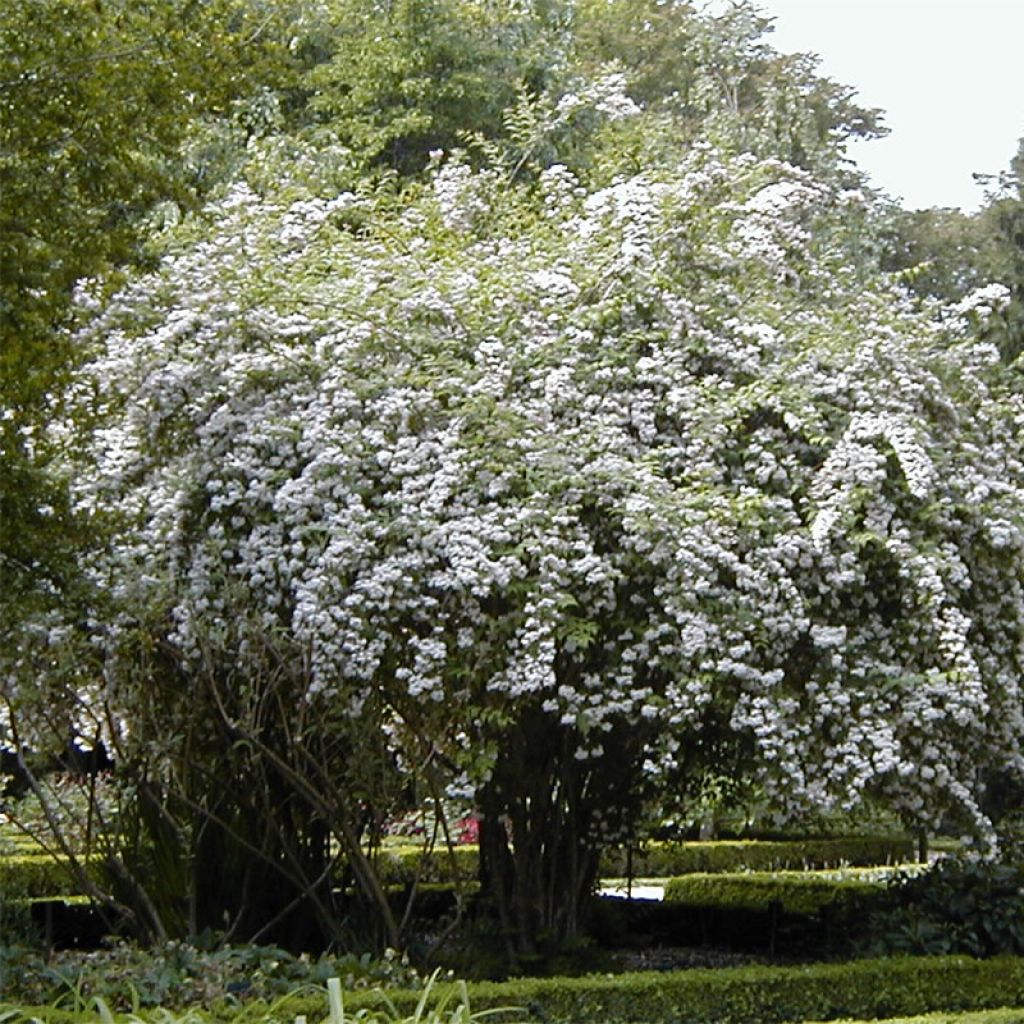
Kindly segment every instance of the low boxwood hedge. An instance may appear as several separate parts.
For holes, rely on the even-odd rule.
[[[815,915],[827,908],[849,904],[855,900],[863,903],[882,891],[879,881],[853,877],[840,878],[807,872],[724,874],[696,873],[668,879],[665,886],[664,902],[727,910],[770,910],[774,907],[788,914]]]
[[[633,852],[631,865],[624,850],[608,852],[602,860],[601,872],[605,877],[624,877],[631,866],[633,877],[666,877],[691,873],[717,873],[743,871],[811,870],[847,866],[859,867],[880,866],[906,862],[914,857],[914,842],[908,837],[849,837],[832,839],[809,839],[788,841],[744,840],[673,842],[651,842]]]
[[[435,848],[428,853],[420,846],[395,846],[382,849],[376,854],[376,865],[382,879],[387,883],[404,883],[416,878],[423,883],[441,883],[453,881],[453,868],[461,880],[471,880],[476,878],[478,873],[479,855],[477,845],[457,845],[450,851],[443,847]]]
[[[777,870],[852,865],[882,865],[906,859],[913,853],[910,839],[851,839],[790,841],[726,841],[670,843],[652,843],[633,854],[633,876],[665,877],[690,873],[724,873],[732,871]],[[459,845],[450,852],[442,847],[425,854],[422,847],[410,845],[384,848],[375,857],[383,881],[402,885],[417,877],[421,883],[440,883],[452,881],[453,869],[463,881],[477,877],[479,856],[476,845]],[[69,870],[42,852],[0,854],[0,892],[30,897],[74,894],[77,890]],[[605,876],[625,876],[627,866],[624,852],[611,850],[603,859],[600,872]]]
[[[603,877],[625,877],[630,866],[634,877],[667,877],[691,873],[721,873],[741,871],[771,871],[833,868],[843,866],[881,866],[905,862],[914,856],[914,842],[907,837],[850,837],[837,839],[696,841],[690,842],[651,842],[633,852],[631,865],[624,850],[607,851],[601,860],[600,873]],[[478,848],[472,844],[455,846],[451,856],[445,848],[436,848],[428,854],[415,845],[386,847],[377,854],[377,864],[384,880],[397,882],[409,880],[419,871],[420,881],[439,882],[452,880],[452,856],[460,878],[475,878],[478,870]]]
[[[1024,1005],[1024,958],[1004,958],[979,961],[964,957],[918,957],[785,967],[758,966],[565,978],[519,979],[507,982],[470,984],[469,993],[473,1011],[496,1007],[526,1007],[530,1020],[553,1024],[630,1024],[634,1022],[671,1022],[675,1024],[769,1024],[842,1018],[881,1018],[924,1013],[937,1010],[956,1011]],[[296,997],[280,1007],[283,1021],[303,1012],[312,1016],[322,1010],[319,998]],[[381,994],[369,992],[346,995],[346,1007],[352,1011],[383,1005]],[[387,993],[398,1011],[408,1013],[415,1009],[418,993],[393,991]]]
[[[0,896],[6,899],[27,899],[66,896],[79,894],[80,888],[69,865],[64,861],[43,853],[19,854],[0,855]],[[88,869],[96,862],[95,858],[83,858]]]
[[[942,1012],[911,1017],[891,1018],[884,1021],[856,1021],[848,1020],[829,1022],[806,1022],[806,1024],[1024,1024],[1024,1008],[1001,1008],[994,1010],[986,1010],[961,1013],[952,1013]]]

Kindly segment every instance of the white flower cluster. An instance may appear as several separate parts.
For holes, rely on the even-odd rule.
[[[843,271],[807,218],[827,226],[834,197],[803,174],[747,157],[731,162],[701,145],[677,168],[619,180],[590,194],[563,168],[550,168],[538,187],[544,223],[529,215],[534,198],[491,173],[450,162],[401,215],[362,199],[367,228],[354,234],[331,219],[354,198],[278,200],[238,187],[210,211],[213,228],[176,227],[161,267],[123,290],[83,331],[78,342],[99,351],[80,379],[78,402],[102,422],[78,456],[77,500],[89,508],[122,507],[131,521],[99,572],[125,604],[124,624],[172,622],[164,637],[195,667],[219,658],[244,669],[261,633],[283,638],[309,699],[356,714],[373,702],[400,720],[426,715],[470,783],[487,777],[476,741],[490,715],[531,707],[562,723],[583,766],[600,762],[618,725],[644,730],[643,761],[667,785],[705,729],[726,729],[750,743],[757,772],[782,808],[849,805],[874,792],[921,821],[950,810],[983,827],[977,783],[992,768],[1020,767],[1024,719],[1024,522],[1021,411],[987,363],[960,364],[967,346],[923,319],[895,294]],[[799,263],[802,284],[780,272]]]
[[[622,72],[612,71],[584,83],[579,92],[568,92],[559,98],[555,110],[558,121],[566,121],[575,112],[581,110],[593,110],[612,121],[635,116],[641,109],[628,94],[626,77]]]

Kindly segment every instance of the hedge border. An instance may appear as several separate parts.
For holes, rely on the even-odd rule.
[[[882,866],[907,860],[914,853],[912,840],[896,837],[855,837],[839,839],[779,841],[757,840],[698,841],[677,843],[653,842],[633,853],[632,877],[669,877],[695,873],[726,873],[738,871],[770,871],[855,866]],[[69,871],[44,853],[20,853],[0,854],[0,891],[23,896],[54,896],[75,894]],[[417,876],[422,883],[452,882],[450,851],[439,847],[427,854],[421,846],[385,846],[374,857],[384,883],[405,884]],[[477,877],[479,858],[477,846],[468,844],[454,847],[455,868],[462,880],[469,881]],[[600,874],[605,877],[625,877],[627,855],[622,851],[608,851],[602,859]]]
[[[0,892],[5,900],[22,899],[40,899],[79,895],[80,888],[69,865],[64,861],[44,853],[10,854],[0,856]],[[98,861],[98,857],[83,857],[87,869]]]
[[[595,976],[579,978],[524,979],[468,985],[473,1010],[518,1006],[528,1008],[534,1018],[555,1024],[629,1024],[667,1020],[677,1024],[769,1024],[842,1018],[880,1018],[927,1013],[938,1010],[953,1011],[1024,1006],[1024,958],[1002,958],[983,961],[954,956],[881,959],[790,967],[761,966]],[[345,997],[348,1010],[381,1007],[381,993],[359,993]],[[387,994],[399,1012],[412,1012],[420,994],[394,991]],[[290,1014],[318,1012],[318,1003],[309,999],[295,999],[280,1008]],[[439,999],[447,986],[438,986]]]
[[[884,1021],[848,1020],[829,1022],[804,1022],[804,1024],[1024,1024],[1024,1008],[1001,1007],[993,1010],[969,1011],[965,1013],[954,1013],[940,1012],[912,1017],[890,1018]]]
[[[885,836],[789,840],[723,840],[670,842],[654,841],[632,851],[632,877],[668,877],[694,873],[725,873],[739,871],[769,871],[887,866],[906,862],[914,857],[915,843],[908,837]],[[419,869],[420,880],[434,882],[450,881],[450,858],[447,849],[437,847],[429,853],[414,845],[385,846],[378,852],[376,860],[384,881],[409,881]],[[454,846],[455,866],[463,878],[475,878],[478,865],[478,848],[473,844]],[[629,866],[626,850],[615,850],[604,853],[599,872],[604,877],[625,877]]]
[[[958,1013],[988,1009],[1021,1016],[996,1016],[990,1024],[1024,1023],[1024,957],[979,961],[964,957],[919,957],[788,967],[751,967],[574,978],[524,979],[501,983],[472,983],[467,986],[473,1011],[518,1005],[529,1008],[530,1017],[501,1015],[487,1018],[531,1024],[713,1024],[794,1024],[813,1021],[828,1024],[975,1024],[955,1018]],[[320,1021],[325,1005],[323,994],[286,997],[271,1006],[251,1003],[242,1008],[221,1007],[206,1012],[206,1019],[241,1024],[267,1019],[291,1023],[299,1013]],[[345,993],[345,1013],[384,1008],[381,992]],[[24,1013],[52,1024],[84,1020],[84,1016],[51,1007],[22,1007]],[[386,994],[399,1014],[412,1014],[422,993],[392,990]],[[454,986],[439,984],[427,1006],[435,1005]],[[943,1014],[935,1021],[907,1019],[933,1013]]]
[[[915,848],[912,838],[897,836],[787,840],[741,840],[650,842],[632,853],[632,873],[634,877],[667,877],[695,873],[723,873],[740,871],[818,870],[845,866],[856,867],[886,866],[906,862],[914,858]],[[609,852],[602,860],[601,873],[606,876],[623,877],[627,872],[627,856],[624,850]]]
[[[787,914],[814,915],[829,907],[843,906],[859,899],[869,899],[884,892],[884,883],[864,879],[827,877],[818,873],[783,872],[774,873],[696,873],[668,879],[665,885],[664,902],[683,906],[732,910],[766,911],[776,907]]]

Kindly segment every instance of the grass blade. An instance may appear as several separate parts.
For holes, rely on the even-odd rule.
[[[343,997],[340,978],[335,977],[327,979],[327,986],[330,1024],[344,1024],[345,1018],[344,1012]]]
[[[115,1024],[114,1018],[109,1006],[103,998],[99,996],[95,996],[91,1001],[99,1017],[102,1024]]]

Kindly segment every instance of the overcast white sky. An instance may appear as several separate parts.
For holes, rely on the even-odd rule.
[[[777,20],[771,43],[781,52],[813,51],[822,58],[821,73],[856,88],[862,104],[883,108],[891,134],[883,139],[851,146],[851,156],[871,175],[874,181],[909,207],[954,206],[975,210],[984,197],[971,172],[997,173],[1008,168],[1024,130],[1024,0],[758,0],[760,9]]]

